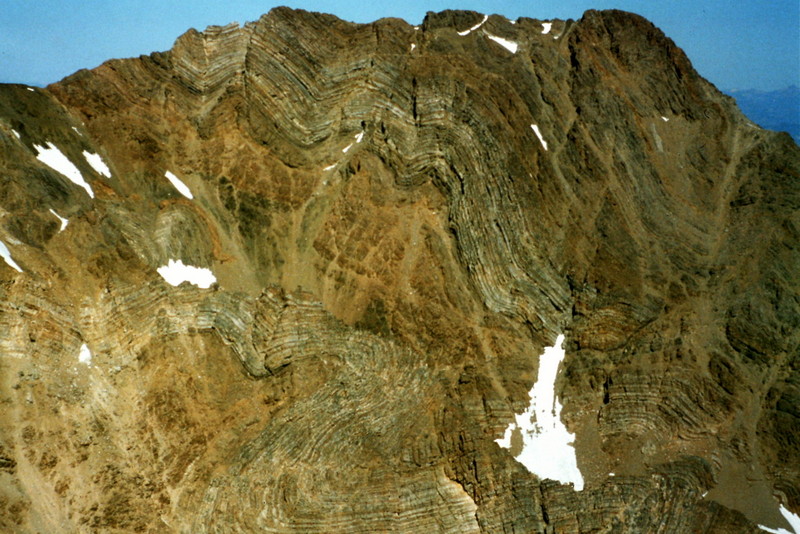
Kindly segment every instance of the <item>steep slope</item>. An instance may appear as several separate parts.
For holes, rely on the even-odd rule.
[[[254,23],[187,32],[169,52],[110,62],[43,89],[0,86],[1,239],[20,271],[0,263],[0,392],[5,414],[0,421],[0,525],[11,532],[752,532],[757,524],[787,528],[777,506],[800,512],[800,297],[799,292],[800,152],[788,135],[758,129],[723,95],[696,73],[681,50],[645,19],[619,11],[588,11],[580,21],[509,20],[470,12],[430,13],[418,29],[393,18],[359,26],[324,15],[277,8]],[[565,333],[567,355],[555,385],[586,484],[582,490],[531,474],[495,441],[527,406],[543,348]],[[209,288],[168,284],[157,271],[172,260],[212,271],[218,283]],[[41,158],[52,145],[75,167],[57,172]],[[167,172],[189,188],[182,195]]]

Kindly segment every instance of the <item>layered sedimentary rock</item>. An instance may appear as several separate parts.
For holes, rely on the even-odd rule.
[[[470,12],[430,13],[419,28],[391,18],[360,26],[331,16],[279,8],[254,23],[188,31],[169,52],[106,63],[43,89],[0,85],[0,238],[12,263],[0,263],[0,527],[9,532],[750,532],[759,524],[786,528],[777,506],[800,512],[800,316],[799,273],[800,152],[789,136],[759,129],[694,70],[681,50],[647,21],[629,13],[588,11],[579,21],[509,20]],[[584,490],[531,474],[495,441],[527,406],[541,351],[563,332],[568,350],[555,386],[585,482]],[[211,271],[218,282],[209,289],[166,283],[157,270],[174,260]],[[38,157],[50,142],[69,161],[93,193]]]

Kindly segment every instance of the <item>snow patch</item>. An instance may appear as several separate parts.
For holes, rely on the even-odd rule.
[[[795,514],[790,511],[782,505],[781,505],[779,510],[795,532],[795,534],[800,534],[800,515]]]
[[[60,232],[64,230],[67,226],[69,221],[68,220],[68,219],[62,217],[56,212],[52,209],[49,209],[50,213],[54,215],[57,219],[58,218],[61,224],[59,231]]]
[[[158,268],[157,271],[170,285],[177,286],[184,282],[189,282],[201,288],[206,289],[217,281],[211,270],[206,268],[201,268],[183,264],[182,260],[175,261],[170,259],[167,265]]]
[[[79,362],[84,364],[91,365],[92,355],[87,345],[83,344],[80,349],[79,356]]]
[[[178,191],[184,196],[190,199],[193,199],[193,196],[189,188],[175,175],[169,171],[165,171],[165,176]]]
[[[542,135],[538,127],[539,126],[535,124],[531,124],[531,127],[537,136],[541,143],[543,147],[546,151],[548,150],[548,146],[546,141],[544,140]]]
[[[334,169],[336,167],[336,163],[332,164],[323,168],[324,171],[326,171]]]
[[[512,435],[515,430],[522,432],[523,449],[515,459],[537,476],[574,484],[575,491],[582,491],[584,483],[583,478],[578,468],[574,447],[574,434],[568,432],[561,422],[560,415],[562,406],[555,395],[555,383],[559,367],[565,356],[565,350],[561,347],[565,336],[559,335],[554,346],[546,348],[540,359],[537,381],[529,393],[531,400],[528,410],[515,416],[515,422],[511,423],[505,432],[504,437],[495,441],[503,448],[510,448]]]
[[[508,50],[513,54],[517,52],[518,47],[518,43],[501,38],[487,33],[487,37],[492,40],[496,42]]]
[[[82,134],[77,128],[73,126],[72,129],[80,136],[82,136]]]
[[[416,48],[416,44],[412,43],[410,46],[410,50],[412,51]]]
[[[661,117],[664,122],[668,122],[670,119],[664,116]]]
[[[612,473],[609,473],[610,478],[611,477],[615,477],[615,473],[614,472],[610,472]]]
[[[91,198],[95,198],[92,188],[84,179],[81,173],[78,169],[54,144],[47,142],[47,148],[33,144],[38,154],[36,155],[39,160],[58,172],[77,185],[84,188]]]
[[[353,145],[353,143],[351,143],[344,148],[342,150],[343,153],[347,153]]]
[[[11,129],[12,133],[18,138],[16,139],[21,139],[20,133],[15,130],[16,129]]]
[[[27,87],[27,90],[33,92],[35,92],[35,89],[31,87]]]
[[[97,173],[110,178],[111,176],[110,170],[104,162],[99,154],[94,154],[84,150],[83,154],[85,158],[90,165]]]
[[[7,264],[19,272],[23,272],[19,266],[12,258],[9,250],[5,244],[0,240],[0,256],[4,259]]]
[[[364,132],[362,131],[355,136],[356,143],[360,143],[362,141],[364,134]]]
[[[473,31],[476,30],[482,26],[488,19],[488,15],[484,15],[484,17],[482,21],[467,30],[460,32],[458,32],[458,35],[463,36],[467,35]]]
[[[502,448],[509,449],[511,446],[511,440],[513,433],[514,428],[515,430],[515,424],[511,423],[505,430],[503,438],[496,439],[495,442]],[[411,291],[408,292],[411,293]]]
[[[547,34],[551,31],[552,27],[552,23],[550,22],[543,22],[542,25],[543,28],[541,33],[543,34]]]
[[[792,529],[792,532],[782,528],[774,529],[758,524],[759,528],[765,531],[775,534],[800,534],[800,515],[794,514],[782,505],[780,505],[779,511],[790,525]]]

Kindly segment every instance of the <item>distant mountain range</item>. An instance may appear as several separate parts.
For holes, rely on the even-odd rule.
[[[789,132],[796,142],[800,143],[800,87],[793,85],[786,88],[774,91],[744,90],[728,91],[729,94],[735,98],[741,110],[752,120],[763,127],[772,130]]]

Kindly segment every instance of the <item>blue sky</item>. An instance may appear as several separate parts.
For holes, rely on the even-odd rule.
[[[722,90],[749,89],[778,89],[793,84],[800,85],[800,0],[624,0],[610,1],[600,0],[500,1],[472,0],[448,1],[344,2],[336,0],[286,2],[291,7],[332,13],[346,20],[365,23],[386,16],[399,17],[415,24],[420,22],[426,12],[447,9],[468,9],[486,13],[497,13],[513,18],[524,16],[535,18],[579,18],[586,9],[616,8],[639,13],[655,23],[686,52],[699,72]],[[190,27],[202,29],[209,25],[255,20],[278,3],[250,0],[136,1],[130,0],[0,0],[0,82],[15,82],[41,86],[54,82],[81,68],[92,68],[110,58],[128,57],[169,49],[176,38]]]

